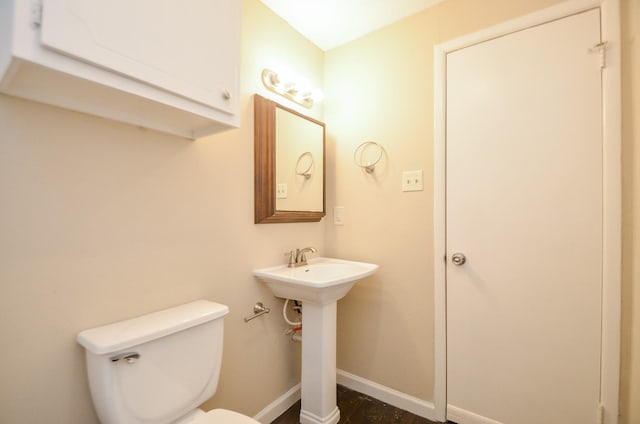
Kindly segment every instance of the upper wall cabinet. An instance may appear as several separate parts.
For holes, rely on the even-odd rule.
[[[190,138],[195,138],[239,126],[239,81],[241,14],[241,2],[237,0],[192,0],[186,3],[176,0],[0,0],[0,92]]]

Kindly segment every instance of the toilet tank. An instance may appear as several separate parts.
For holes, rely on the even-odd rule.
[[[194,302],[127,320],[83,331],[77,337],[78,342],[85,347],[88,376],[92,398],[102,424],[161,424],[170,423],[194,410],[216,392],[222,358],[223,338],[223,318],[229,311],[228,306],[204,300]]]

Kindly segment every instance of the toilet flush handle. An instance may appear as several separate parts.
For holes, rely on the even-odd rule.
[[[122,360],[125,360],[128,364],[132,364],[136,362],[140,358],[140,354],[136,352],[125,352],[127,353],[122,353],[111,357],[110,359],[112,363],[116,363]]]

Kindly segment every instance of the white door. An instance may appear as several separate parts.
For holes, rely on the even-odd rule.
[[[602,151],[601,72],[598,54],[589,50],[600,42],[600,10],[594,9],[468,47],[446,55],[446,179],[447,419],[459,423],[550,424],[586,424],[598,422],[600,388],[602,257],[602,192],[603,188]],[[456,252],[465,255],[466,263],[456,266],[451,259]]]

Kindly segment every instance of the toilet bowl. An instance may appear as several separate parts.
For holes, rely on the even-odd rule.
[[[128,320],[86,330],[79,333],[77,340],[85,349],[89,385],[95,409],[102,424],[259,424],[256,420],[236,412],[224,409],[216,409],[205,412],[197,407],[213,396],[217,388],[222,360],[223,340],[223,319],[229,310],[227,306],[205,300],[193,302]]]
[[[251,418],[237,412],[224,409],[215,409],[207,412],[200,410],[200,414],[195,414],[195,417],[184,418],[172,424],[258,424],[260,423]]]

